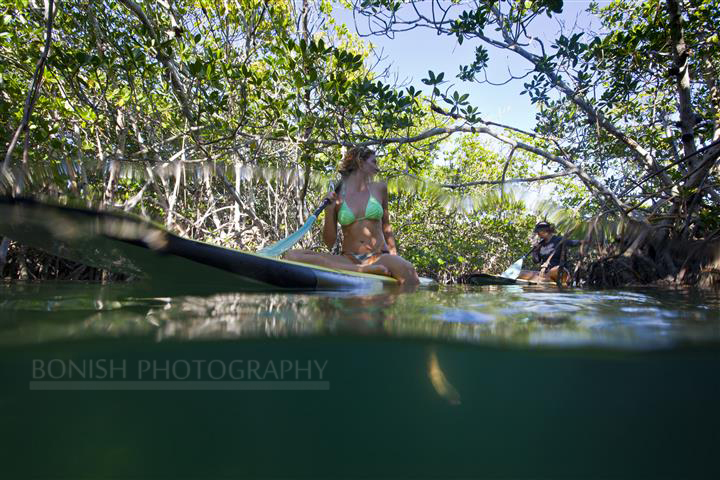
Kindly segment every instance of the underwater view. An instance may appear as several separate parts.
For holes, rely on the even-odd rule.
[[[386,288],[376,292],[236,293],[155,296],[137,286],[48,282],[41,284],[7,284],[0,287],[0,425],[0,462],[7,478],[457,478],[710,478],[720,474],[715,452],[720,433],[720,297],[706,292],[676,290],[593,291],[522,286],[433,286],[403,292]]]

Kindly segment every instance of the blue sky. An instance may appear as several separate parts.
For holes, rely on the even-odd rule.
[[[406,80],[416,88],[422,88],[429,93],[429,89],[419,81],[428,76],[428,69],[437,73],[445,71],[445,78],[456,86],[449,91],[457,90],[461,93],[470,93],[470,104],[479,108],[484,119],[502,123],[525,129],[532,129],[535,123],[535,108],[530,102],[527,95],[519,95],[523,88],[523,80],[517,80],[503,86],[494,86],[461,81],[456,78],[460,64],[469,64],[474,57],[475,41],[466,41],[460,46],[454,37],[439,36],[429,29],[416,29],[412,31],[397,33],[393,39],[382,36],[367,37],[386,58],[384,66],[391,64],[390,72],[397,75],[400,81]],[[584,11],[589,5],[589,0],[565,0],[562,14],[555,17],[540,16],[531,24],[531,33],[544,41],[547,47],[560,29],[559,21],[564,21],[568,30],[577,22],[577,26],[598,28],[598,20]],[[529,63],[511,52],[490,49],[488,77],[493,82],[506,81],[508,68],[515,75],[526,73]],[[347,24],[351,31],[357,31],[350,11],[336,4],[333,15],[338,22]],[[367,32],[359,23],[361,33]],[[609,2],[600,0],[601,5]],[[358,16],[359,22],[365,19]]]

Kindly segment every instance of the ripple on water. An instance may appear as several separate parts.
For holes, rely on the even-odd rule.
[[[442,312],[434,315],[434,318],[446,322],[458,322],[463,323],[484,324],[495,322],[495,317],[491,315],[479,312],[476,312],[465,310],[444,308]]]
[[[38,284],[30,285],[0,285],[0,345],[17,345],[74,339],[149,337],[154,341],[289,337],[293,336],[354,335],[410,336],[469,343],[563,347],[591,346],[621,348],[660,348],[689,343],[718,343],[720,339],[720,321],[718,296],[673,291],[627,292],[541,289],[515,286],[488,288],[449,286],[404,293],[390,290],[372,294],[276,293],[226,293],[210,295],[161,296],[126,285]]]

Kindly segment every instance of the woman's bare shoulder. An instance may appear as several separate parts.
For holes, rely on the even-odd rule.
[[[373,182],[371,185],[374,190],[382,193],[387,192],[388,187],[386,182],[382,181],[377,181],[379,182]]]

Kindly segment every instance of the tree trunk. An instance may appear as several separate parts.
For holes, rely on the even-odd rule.
[[[26,247],[21,244],[17,250],[18,274],[18,279],[22,281],[28,280],[29,274],[26,259]]]
[[[0,278],[4,277],[3,273],[5,265],[6,266],[9,247],[10,239],[5,236],[0,243]]]
[[[676,86],[678,94],[678,106],[682,136],[683,154],[687,157],[696,152],[694,128],[696,122],[692,106],[692,99],[690,87],[689,51],[685,42],[680,5],[678,0],[667,0],[667,5],[670,21],[670,31],[672,46],[673,66],[671,70],[676,78]],[[690,159],[688,166],[690,171],[694,170],[703,159],[693,155]],[[688,186],[697,186],[700,171],[688,179]]]
[[[43,75],[46,63],[49,56],[52,40],[53,21],[57,10],[54,4],[54,0],[45,0],[46,37],[43,50],[37,64],[25,102],[22,120],[11,140],[8,146],[2,166],[5,169],[9,167],[13,151],[21,134],[25,131],[26,137],[24,152],[24,158],[27,158],[28,146],[28,139],[27,134],[31,115],[40,93],[40,88],[43,81]]]
[[[301,145],[301,156],[299,164],[305,169],[304,179],[299,198],[298,211],[298,220],[302,225],[306,209],[306,197],[310,179],[310,173],[312,156],[309,150],[309,144],[307,141],[312,134],[313,128],[311,124],[308,124],[303,133],[303,141]],[[308,23],[308,18],[310,11],[309,0],[303,0],[301,16],[302,32],[301,30],[302,39],[309,43],[310,39],[310,35]],[[310,112],[311,108],[311,93],[310,88],[306,88],[303,99],[305,107],[305,114],[308,119],[311,118]],[[303,66],[304,74],[308,75],[308,71],[311,66],[306,63]]]

